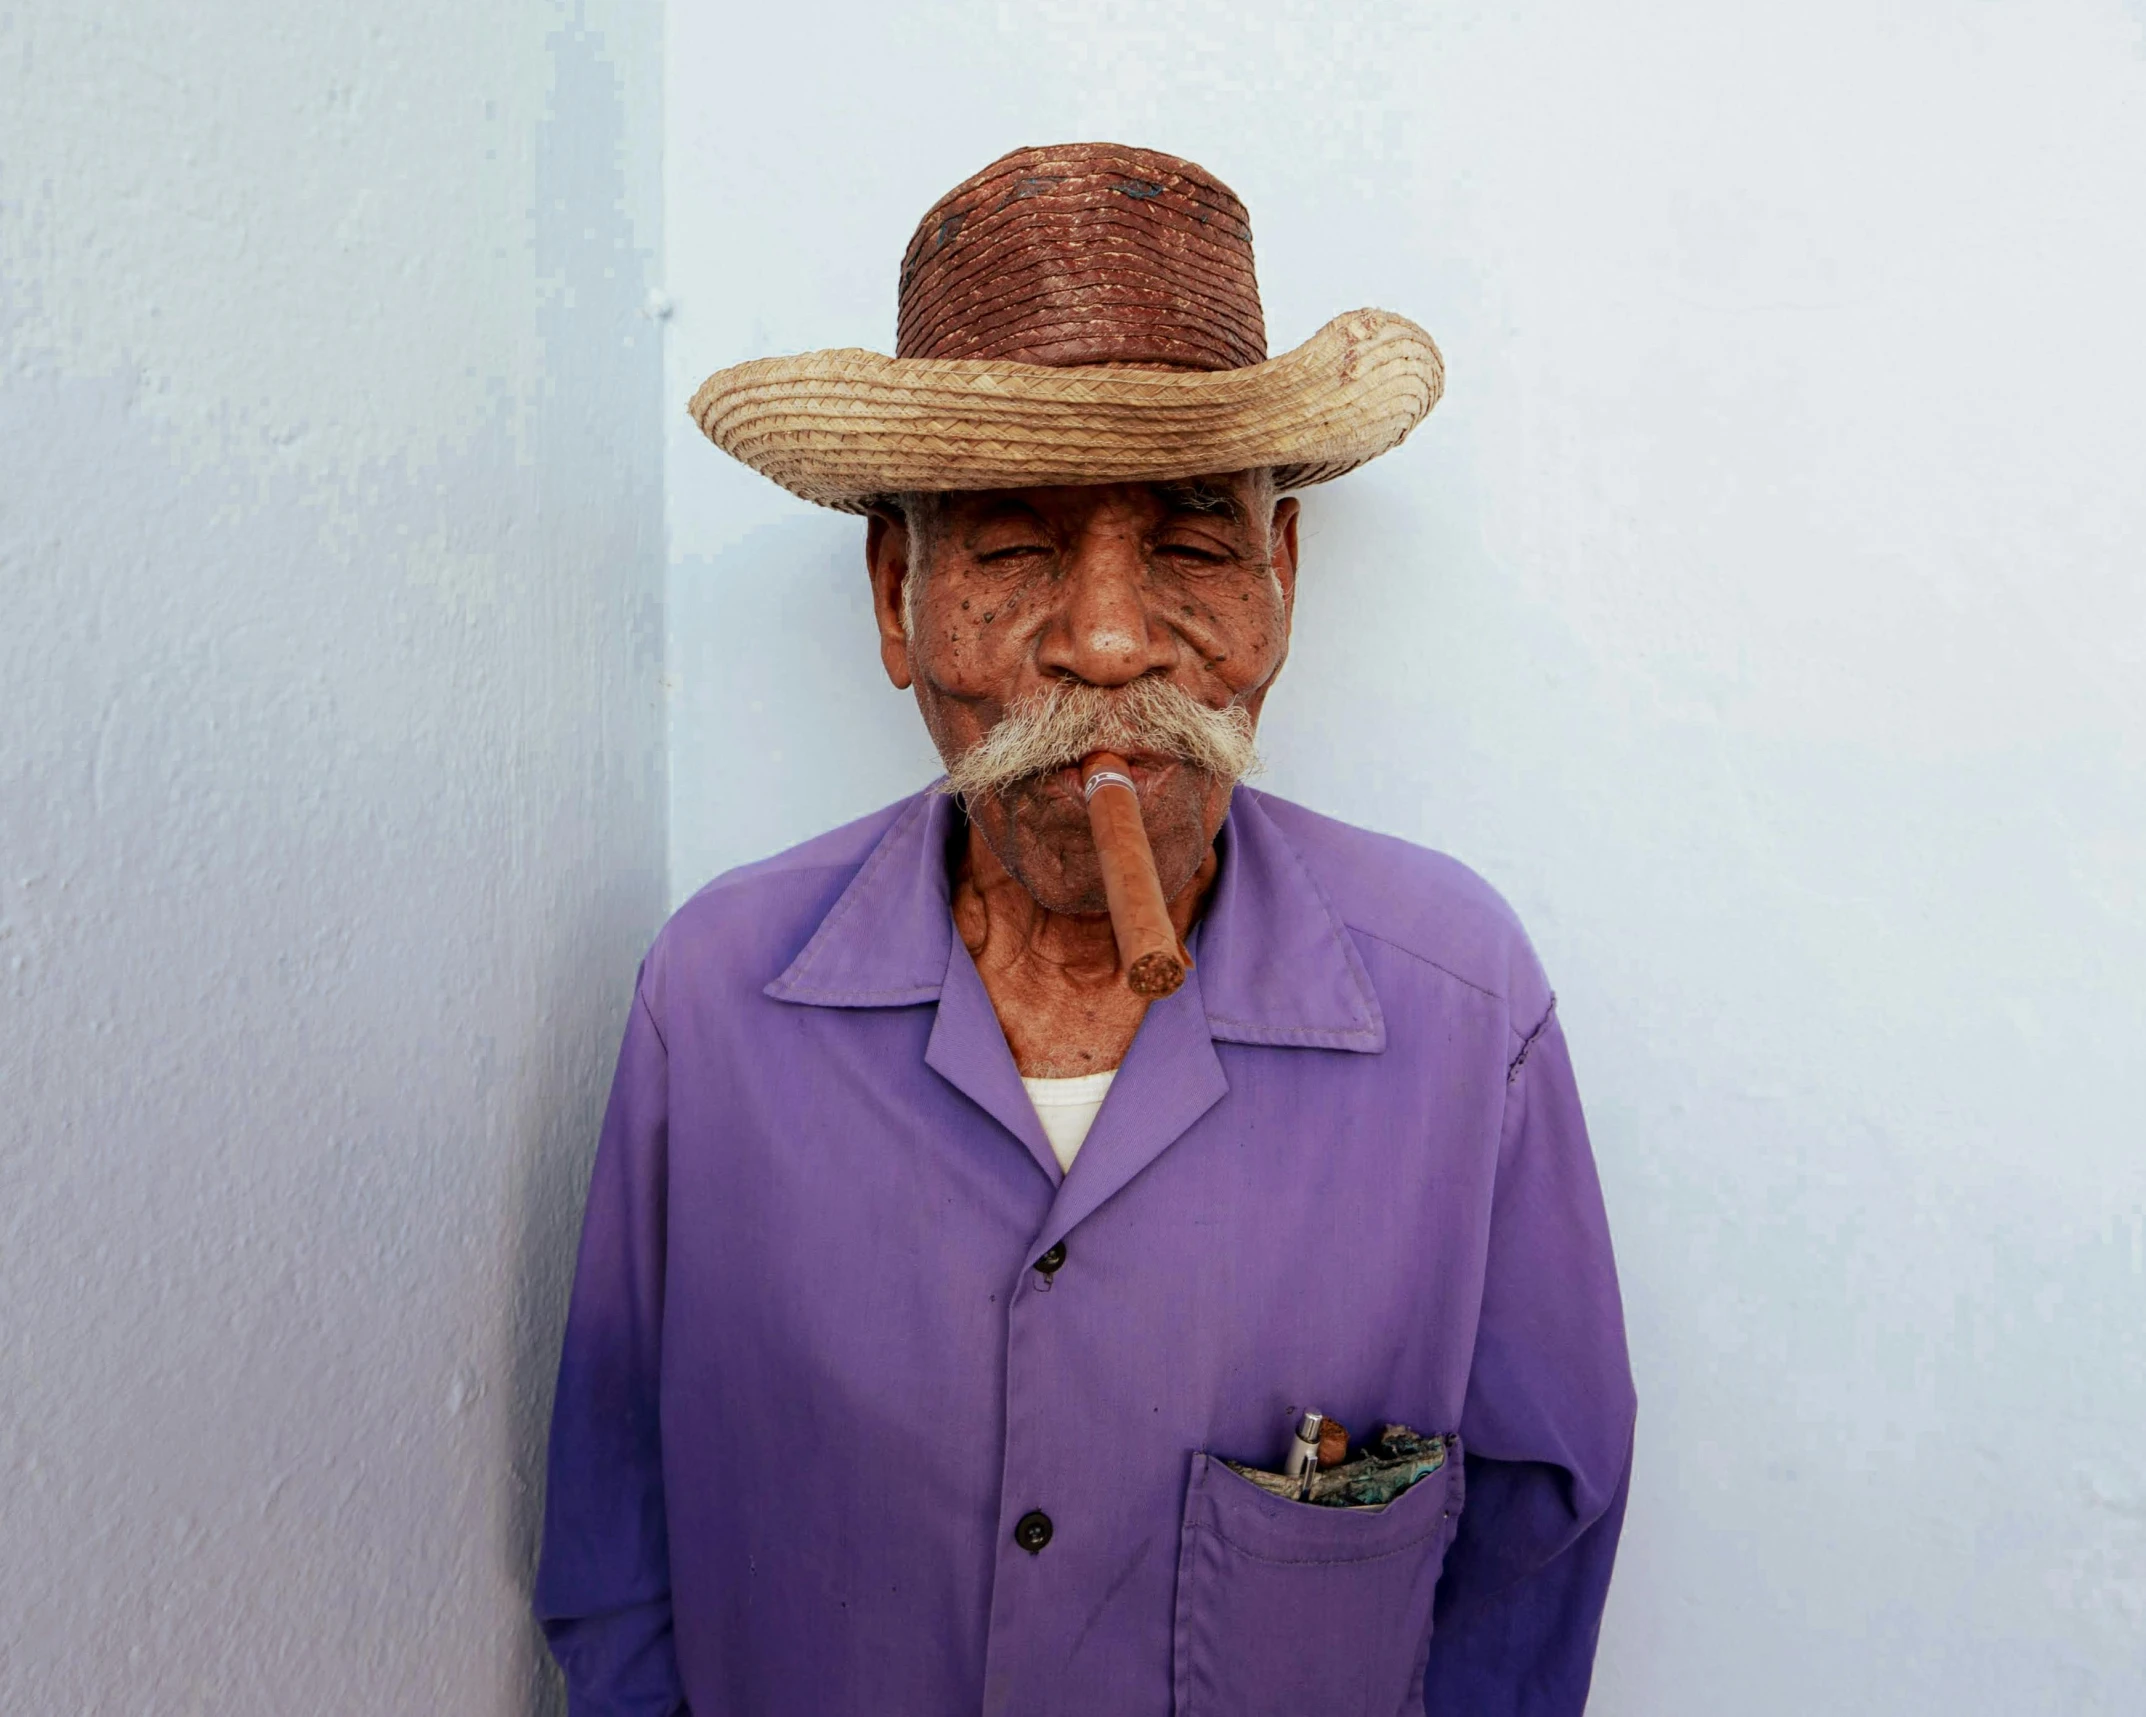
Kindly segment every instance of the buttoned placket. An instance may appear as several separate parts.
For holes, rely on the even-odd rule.
[[[1006,1296],[1004,1436],[997,1545],[986,1654],[986,1713],[1028,1711],[1048,1706],[1047,1669],[1024,1647],[1037,1621],[1077,1596],[1062,1589],[1063,1545],[1083,1532],[1077,1497],[1054,1494],[1065,1478],[1052,1472],[1041,1452],[1054,1441],[1040,1417],[1046,1381],[1062,1371],[1061,1331],[1078,1310],[1082,1281],[1078,1250],[1078,1225],[1114,1196],[1138,1196],[1130,1183],[1227,1093],[1227,1084],[1207,1024],[1196,972],[1174,996],[1151,1006],[1070,1174],[1061,1173],[1020,1080],[989,998],[965,946],[954,937],[926,1061],[1019,1140],[1056,1189],[1043,1225],[1025,1247],[1019,1277]],[[1089,1443],[1100,1451],[1106,1442],[1100,1427]]]

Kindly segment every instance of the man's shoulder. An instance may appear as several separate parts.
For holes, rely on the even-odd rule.
[[[652,971],[686,965],[701,973],[727,967],[761,984],[782,970],[824,917],[897,820],[917,803],[918,795],[912,795],[779,853],[719,874],[679,906],[656,937],[648,959]]]
[[[1300,857],[1349,930],[1507,1004],[1517,1030],[1527,1031],[1551,1005],[1551,989],[1516,911],[1492,885],[1465,864],[1445,853],[1339,820],[1269,794],[1247,790],[1247,796]]]

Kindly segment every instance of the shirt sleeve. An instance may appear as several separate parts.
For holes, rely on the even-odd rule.
[[[1486,1255],[1484,1292],[1461,1428],[1466,1501],[1439,1588],[1425,1680],[1426,1710],[1482,1717],[1576,1717],[1585,1706],[1600,1623],[1624,1512],[1635,1410],[1619,1295],[1604,1209],[1568,1054],[1553,1004],[1509,1068],[1507,1102]]]
[[[666,1517],[661,1464],[658,1376],[664,1281],[667,1144],[667,1050],[638,982],[592,1174],[553,1411],[542,1550],[535,1591],[535,1610],[567,1681],[571,1717],[675,1717],[686,1710],[673,1644]]]

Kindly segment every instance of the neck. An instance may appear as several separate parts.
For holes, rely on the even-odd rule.
[[[1118,1066],[1144,1015],[1147,1003],[1128,989],[1119,970],[1115,938],[1108,915],[1061,914],[1043,907],[1007,870],[972,826],[952,879],[951,902],[956,928],[977,966],[1021,1074],[1028,1077],[1068,1077]],[[1171,917],[1181,939],[1188,935],[1218,873],[1218,859],[1211,846],[1191,882],[1170,904]]]

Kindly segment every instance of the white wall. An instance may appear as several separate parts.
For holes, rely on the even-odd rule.
[[[0,1711],[288,1716],[526,1712],[550,1684],[526,1609],[550,1382],[586,1162],[638,954],[663,910],[659,339],[642,311],[659,247],[660,16],[632,0],[299,7],[262,0],[74,0],[0,13],[0,1523]]]
[[[844,343],[890,348],[899,249],[932,198],[1008,146],[1100,135],[1189,154],[1228,179],[1251,206],[1276,350],[1361,302],[1414,314],[1445,344],[1450,395],[1405,450],[1309,499],[1296,657],[1267,714],[1274,789],[1452,852],[1489,874],[1526,916],[1564,996],[1620,1244],[1643,1407],[1638,1479],[1595,1708],[1640,1717],[1791,1713],[2138,1712],[2146,1700],[2146,934],[2146,321],[2137,310],[2145,270],[2146,50],[2137,0],[1607,5],[1581,0],[1450,7],[1301,0],[872,5],[673,9],[666,128],[673,892],[915,787],[933,766],[912,710],[877,676],[855,523],[796,504],[701,444],[682,405],[706,370],[751,355]]]

